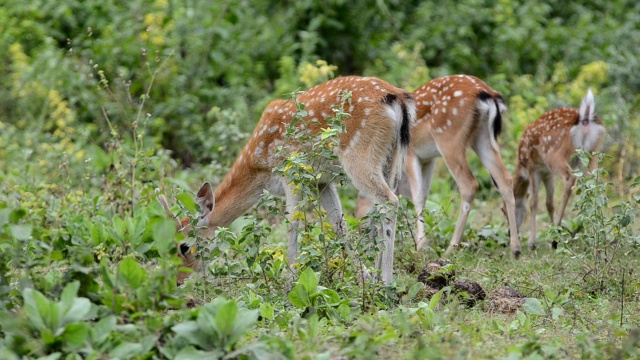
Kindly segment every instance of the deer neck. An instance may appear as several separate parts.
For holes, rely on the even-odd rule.
[[[209,228],[214,230],[218,227],[227,227],[236,219],[241,216],[255,204],[259,200],[271,174],[254,168],[245,162],[242,164],[236,163],[225,177],[220,185],[214,192],[215,204],[214,208],[209,218]]]

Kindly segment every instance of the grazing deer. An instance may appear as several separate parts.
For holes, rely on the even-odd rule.
[[[306,116],[297,126],[303,126],[313,134],[317,134],[326,124],[326,118],[334,114],[332,106],[341,104],[343,91],[351,92],[351,100],[347,101],[344,110],[351,115],[342,121],[346,131],[338,135],[340,145],[335,151],[338,161],[324,165],[329,168],[340,165],[355,187],[377,204],[389,203],[392,209],[397,209],[398,199],[391,189],[400,175],[409,141],[409,127],[415,116],[415,104],[411,94],[379,79],[353,76],[337,78],[311,88],[297,96],[296,101],[305,105]],[[217,228],[227,226],[257,202],[265,189],[276,195],[285,195],[287,210],[291,218],[300,199],[287,179],[272,171],[285,160],[277,154],[277,149],[284,145],[286,129],[298,110],[292,101],[276,101],[269,104],[263,113],[250,139],[229,172],[215,191],[208,182],[198,190],[196,202],[200,205],[202,212],[197,225],[202,236],[212,238]],[[383,223],[381,253],[376,265],[381,271],[381,280],[387,284],[393,279],[393,259],[396,215],[394,210],[387,213],[387,221]],[[320,201],[337,233],[340,234],[345,225],[337,190],[331,179],[321,179]],[[295,263],[298,256],[297,238],[298,221],[290,218],[288,249],[289,266]],[[312,144],[288,144],[290,150],[302,149]]]
[[[520,141],[513,188],[516,202],[516,223],[518,231],[524,219],[526,212],[525,202],[529,188],[531,192],[530,209],[531,224],[528,245],[533,250],[536,246],[536,217],[539,187],[541,180],[546,189],[546,206],[550,218],[556,225],[560,225],[569,198],[575,181],[575,176],[572,172],[571,158],[577,148],[589,152],[597,151],[603,143],[606,131],[599,117],[595,115],[595,103],[593,94],[589,88],[587,95],[583,98],[579,109],[569,108],[556,109],[546,112],[526,128]],[[557,216],[554,220],[554,206],[553,202],[554,184],[553,174],[560,177],[564,180],[564,191],[561,205]],[[589,172],[596,166],[595,158],[591,158]],[[557,245],[554,239],[553,248]]]
[[[447,254],[458,248],[473,200],[478,189],[478,184],[470,170],[466,156],[466,150],[470,147],[477,153],[482,163],[490,173],[506,204],[510,230],[510,243],[512,255],[517,259],[522,251],[515,225],[515,206],[511,176],[504,167],[497,141],[497,137],[501,129],[502,113],[507,109],[502,96],[477,77],[465,75],[454,75],[434,79],[418,88],[414,93],[417,106],[417,117],[411,128],[411,142],[405,169],[411,192],[413,204],[418,215],[416,241],[416,249],[420,249],[428,243],[424,230],[424,204],[428,196],[434,174],[436,157],[442,156],[461,193],[462,206],[451,242]]]

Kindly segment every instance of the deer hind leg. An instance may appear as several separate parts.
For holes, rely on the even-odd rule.
[[[286,199],[286,208],[288,215],[289,228],[288,231],[288,247],[287,251],[289,264],[292,274],[296,273],[295,269],[291,266],[297,262],[298,254],[298,236],[299,220],[295,219],[295,215],[296,211],[301,211],[297,208],[300,202],[300,195],[295,194],[293,185],[289,184],[287,179],[283,177],[282,182]]]
[[[390,283],[393,279],[393,259],[395,236],[395,231],[398,203],[398,198],[391,189],[387,180],[383,174],[384,155],[374,151],[368,152],[357,152],[361,155],[366,154],[369,156],[361,157],[350,157],[347,159],[343,159],[343,168],[357,189],[374,202],[375,205],[382,205],[381,212],[385,214],[381,228],[381,238],[384,238],[383,243],[379,245],[380,255],[376,264],[376,268],[381,270],[380,278],[386,284]]]
[[[451,241],[446,253],[449,254],[453,251],[458,249],[468,217],[472,203],[478,189],[478,183],[471,172],[467,162],[464,150],[454,149],[457,151],[449,152],[442,152],[443,157],[448,168],[455,180],[461,194],[461,207],[454,233]]]
[[[547,211],[548,212],[550,221],[554,221],[554,189],[555,187],[553,175],[549,173],[542,174],[542,179],[545,189],[546,201],[545,203]]]
[[[331,183],[320,189],[320,200],[322,207],[326,212],[330,223],[333,227],[334,231],[338,237],[343,237],[346,229],[346,225],[338,193],[335,184]]]
[[[561,224],[568,200],[572,192],[572,188],[575,182],[575,176],[569,172],[564,176],[564,188],[562,202],[558,213],[557,218],[554,223],[559,226]]]
[[[411,192],[412,199],[417,217],[416,223],[416,231],[415,238],[416,250],[419,250],[423,247],[428,244],[424,228],[425,226],[424,215],[424,204],[428,196],[432,182],[435,165],[435,158],[421,165],[416,155],[410,154],[407,160],[406,172]]]
[[[335,184],[332,183],[321,189],[320,196],[321,205],[326,212],[330,222],[333,227],[337,237],[342,238],[346,233],[347,226],[346,223],[341,206],[339,196]],[[371,280],[371,275],[362,263],[361,266],[362,280]],[[347,246],[347,252],[355,259],[357,259],[357,253],[349,246]]]
[[[536,237],[537,233],[536,226],[536,220],[538,209],[538,202],[540,182],[540,176],[534,172],[530,174],[530,191],[531,195],[530,202],[530,236],[528,241],[528,245],[531,250],[536,249]]]
[[[475,151],[478,155],[482,163],[491,175],[503,199],[507,212],[509,231],[511,253],[513,257],[517,259],[521,253],[521,246],[517,229],[515,206],[515,201],[512,178],[505,168],[500,153],[495,144],[491,145],[491,140],[493,135],[488,128],[484,128],[473,145]]]

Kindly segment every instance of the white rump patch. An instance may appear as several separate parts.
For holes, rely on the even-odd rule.
[[[579,124],[572,127],[570,131],[570,135],[575,149],[581,149],[585,151],[590,152],[597,150],[596,148],[601,138],[606,134],[606,129],[601,124],[590,123],[583,125],[581,121]]]

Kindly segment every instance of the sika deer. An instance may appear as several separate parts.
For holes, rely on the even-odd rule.
[[[405,170],[411,191],[413,204],[418,215],[416,241],[416,249],[420,249],[428,243],[424,230],[424,216],[422,212],[429,193],[434,173],[436,157],[442,156],[461,193],[462,199],[462,206],[451,242],[447,253],[458,248],[473,200],[478,189],[478,184],[470,170],[466,157],[466,151],[470,146],[478,155],[483,165],[488,169],[506,204],[510,230],[511,253],[516,259],[521,254],[521,247],[515,226],[515,205],[511,177],[504,167],[498,144],[496,139],[501,129],[502,113],[507,109],[502,96],[477,77],[465,75],[454,75],[434,79],[420,87],[414,93],[417,106],[417,117],[411,128],[411,142]],[[360,200],[357,209],[358,214],[364,213],[360,208],[366,206],[366,201]]]
[[[530,237],[527,245],[534,250],[536,246],[536,215],[537,211],[539,187],[541,180],[546,189],[546,206],[550,218],[556,225],[560,225],[575,179],[572,171],[571,158],[577,148],[589,152],[597,151],[603,143],[606,131],[600,119],[595,113],[595,103],[593,95],[590,89],[587,94],[582,100],[579,110],[572,108],[564,108],[552,110],[545,113],[527,127],[524,132],[520,141],[513,188],[516,202],[516,223],[518,231],[524,219],[526,212],[525,202],[528,191],[531,190],[530,210],[531,214]],[[554,220],[554,206],[553,202],[554,182],[553,175],[561,177],[564,181],[564,192],[558,215]],[[591,158],[589,170],[593,170],[595,163],[595,158]],[[558,246],[554,239],[553,247]]]
[[[411,94],[379,79],[363,77],[341,77],[311,88],[298,96],[296,102],[305,104],[307,115],[301,123],[314,135],[326,126],[326,118],[333,114],[332,106],[341,104],[343,90],[351,92],[351,100],[344,110],[351,115],[342,121],[347,131],[339,135],[340,147],[335,151],[339,161],[325,166],[341,165],[345,172],[356,188],[377,204],[389,203],[392,209],[397,209],[398,200],[391,188],[400,175],[409,141],[409,125],[415,117],[415,105]],[[275,153],[279,146],[283,145],[285,130],[297,111],[295,104],[290,101],[277,101],[270,104],[263,113],[252,136],[229,172],[214,192],[210,184],[206,182],[197,193],[197,201],[203,211],[197,225],[206,229],[199,230],[202,236],[211,238],[218,227],[227,226],[257,202],[265,188],[275,194],[286,195],[287,209],[291,217],[300,199],[287,179],[272,171],[284,160]],[[381,270],[381,281],[388,283],[393,279],[393,259],[396,216],[394,211],[390,211],[382,228],[383,243],[376,267]],[[320,200],[337,232],[345,226],[336,186],[328,180],[322,187]],[[298,256],[297,239],[297,221],[291,219],[288,246],[289,265],[294,264]],[[309,144],[300,144],[300,149]],[[288,144],[292,148],[298,145]]]
[[[417,250],[428,242],[424,234],[423,206],[429,192],[435,168],[435,157],[442,156],[461,193],[462,206],[451,243],[447,252],[458,248],[473,200],[478,189],[478,184],[471,172],[466,157],[466,149],[471,147],[477,154],[499,190],[506,205],[510,229],[510,244],[512,256],[518,258],[521,252],[521,247],[515,225],[515,203],[512,188],[512,178],[503,165],[497,138],[501,130],[502,113],[507,109],[502,96],[477,77],[465,75],[455,75],[434,79],[417,89],[414,93],[417,105],[417,119],[411,130],[412,141],[406,169],[411,189],[414,205],[419,216]]]

